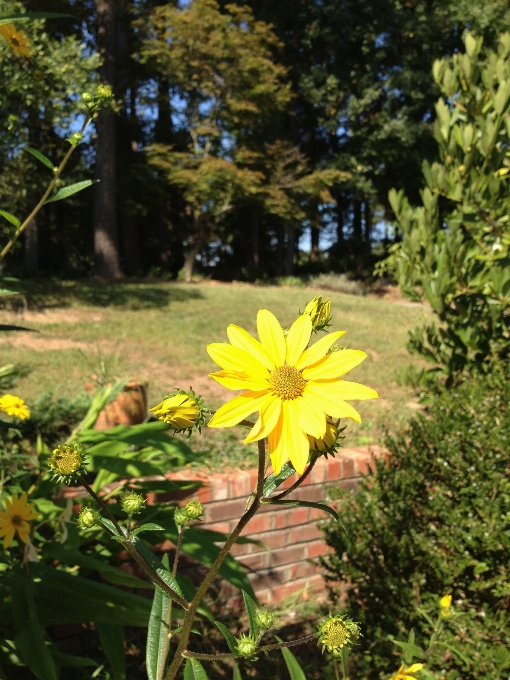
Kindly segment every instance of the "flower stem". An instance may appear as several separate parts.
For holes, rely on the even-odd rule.
[[[296,646],[310,642],[317,638],[312,634],[301,638],[285,642],[269,644],[257,648],[256,653]],[[231,659],[236,658],[236,655],[232,653],[216,654],[209,654],[197,653],[186,650],[182,653],[185,658],[193,658],[205,660]]]
[[[265,445],[263,440],[258,442],[259,459],[257,484],[253,503],[240,519],[237,525],[227,540],[203,581],[190,605],[185,617],[181,632],[180,640],[173,660],[166,673],[165,680],[174,680],[179,669],[184,659],[184,655],[191,631],[195,614],[203,598],[227,555],[244,528],[256,513],[260,506],[263,492],[265,467]]]
[[[162,680],[163,676],[164,676],[165,664],[169,649],[171,637],[172,637],[171,628],[172,609],[173,603],[172,599],[169,599],[166,616],[165,619],[167,634],[164,639],[163,646],[161,654],[161,658],[163,661],[160,666],[157,680]],[[175,552],[172,571],[174,578],[176,577],[178,564],[182,543],[184,532],[185,531],[184,527],[180,527]]]

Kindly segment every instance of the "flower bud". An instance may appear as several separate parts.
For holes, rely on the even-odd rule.
[[[81,142],[83,138],[83,134],[79,132],[76,132],[68,138],[67,137],[67,141],[73,146],[76,146]]]
[[[48,460],[49,467],[59,481],[63,481],[70,483],[83,471],[83,467],[85,463],[85,457],[79,444],[72,445],[60,445],[53,450],[53,454]]]
[[[174,396],[169,396],[156,406],[150,409],[155,415],[173,428],[175,432],[190,431],[194,427],[200,428],[204,421],[204,417],[202,413],[202,399],[196,396],[191,388],[188,394],[180,389]]]
[[[242,657],[246,659],[251,659],[256,660],[253,658],[257,648],[257,643],[255,639],[250,636],[243,636],[237,640],[236,655]]]
[[[100,513],[96,510],[92,508],[88,507],[83,507],[78,517],[78,522],[79,526],[83,529],[89,529],[100,524],[101,517]]]
[[[324,455],[327,457],[328,454],[334,455],[344,438],[340,435],[346,427],[339,428],[340,420],[331,418],[330,416],[326,416],[326,431],[322,438],[316,438],[308,434],[309,445],[310,443],[310,451],[320,455]]]
[[[135,493],[137,492],[132,492],[123,497],[121,503],[122,509],[126,514],[130,515],[138,514],[144,507],[145,501],[142,495]]]
[[[174,520],[178,529],[180,530],[186,527],[189,523],[190,519],[185,509],[186,508],[176,508],[174,515]]]
[[[100,102],[104,102],[112,98],[113,94],[111,86],[106,84],[102,84],[98,86],[96,93],[96,99]]]
[[[451,614],[451,607],[452,597],[449,593],[440,599],[440,609],[441,607],[440,615],[444,618],[448,618]]]
[[[92,102],[94,98],[92,94],[88,92],[84,92],[83,94],[82,92],[82,100],[87,103],[90,102]]]
[[[190,520],[197,520],[201,518],[204,514],[204,510],[203,506],[200,502],[196,500],[192,500],[187,503],[184,509],[184,511]]]
[[[312,322],[312,327],[314,332],[325,330],[330,324],[332,318],[331,311],[331,300],[327,298],[323,300],[321,296],[315,296],[307,305],[304,313],[310,315]]]
[[[256,617],[258,627],[262,634],[268,630],[273,627],[276,619],[275,613],[267,609],[262,609],[257,612]]]
[[[330,616],[327,620],[320,625],[318,633],[319,639],[319,644],[323,644],[323,648],[334,655],[338,654],[344,647],[354,644],[360,636],[360,629],[358,624],[342,615],[338,615],[333,617]]]

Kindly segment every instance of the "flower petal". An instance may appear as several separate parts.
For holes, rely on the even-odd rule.
[[[334,398],[342,400],[364,400],[378,398],[378,393],[370,387],[354,382],[339,380],[333,381],[310,381],[307,386],[315,385],[320,389],[322,393]]]
[[[326,335],[312,345],[312,346],[305,350],[295,365],[298,370],[302,370],[308,366],[316,363],[325,357],[332,345],[341,337],[345,334],[345,331],[338,331]]]
[[[261,406],[259,418],[247,437],[243,442],[246,443],[257,441],[266,437],[276,428],[280,417],[282,403],[280,399],[269,393],[265,404]]]
[[[367,353],[357,350],[353,350],[347,349],[338,351],[326,356],[323,360],[313,365],[309,366],[302,371],[303,379],[308,380],[335,379],[343,375],[361,363],[367,357]]]
[[[298,474],[303,474],[309,457],[309,440],[305,433],[300,426],[300,420],[297,400],[289,400],[283,403],[286,411],[284,415],[284,427],[287,426],[287,434],[285,446],[288,447],[287,454]]]
[[[7,549],[10,545],[14,539],[15,531],[14,527],[11,524],[11,527],[7,528],[6,533],[5,531],[3,545],[4,549]]]
[[[286,355],[286,344],[283,331],[276,317],[268,310],[263,309],[258,311],[257,320],[257,329],[260,340],[265,350],[275,366],[280,366],[284,364]]]
[[[255,380],[245,373],[230,371],[221,371],[214,373],[210,373],[209,376],[225,387],[232,390],[242,390],[259,391],[268,389],[269,385],[268,381]]]
[[[323,385],[318,383],[309,382],[303,393],[303,398],[308,405],[313,408],[319,408],[329,415],[335,418],[349,418],[361,424],[361,418],[358,412],[348,403],[326,393],[320,389]]]
[[[234,398],[218,409],[208,425],[210,427],[230,427],[236,425],[261,407],[267,394],[267,390],[260,392],[247,392]]]
[[[303,314],[293,323],[286,337],[286,344],[287,348],[286,355],[286,363],[291,366],[295,365],[299,359],[309,343],[312,331],[312,320],[308,314]]]
[[[269,372],[259,361],[244,350],[226,343],[212,343],[207,346],[207,351],[210,357],[225,370],[245,373],[256,380],[264,380],[268,378]]]
[[[280,472],[281,468],[288,458],[283,458],[284,454],[282,446],[282,438],[284,418],[283,415],[283,409],[282,407],[277,424],[273,431],[268,436],[268,446],[274,473],[277,474]]]
[[[299,427],[305,432],[316,438],[322,438],[326,432],[326,418],[323,410],[321,409],[310,407],[302,397],[292,400],[299,420]]]
[[[227,329],[227,335],[232,345],[244,350],[254,357],[264,366],[270,371],[276,366],[273,363],[261,343],[245,330],[239,326],[231,324]]]

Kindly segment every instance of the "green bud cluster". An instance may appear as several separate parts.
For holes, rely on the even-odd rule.
[[[101,517],[100,513],[96,510],[92,508],[88,507],[84,507],[80,512],[78,518],[78,522],[79,526],[83,529],[89,529],[94,527],[100,525]]]
[[[246,659],[255,660],[257,659],[254,655],[257,649],[257,641],[253,637],[249,636],[241,636],[237,641],[236,651],[236,655]]]
[[[331,308],[331,300],[328,298],[322,299],[322,296],[315,296],[307,305],[304,313],[309,315],[312,321],[313,332],[325,331],[330,324],[332,319]]]
[[[195,521],[200,519],[203,517],[204,511],[203,505],[197,500],[191,500],[182,508],[176,508],[174,515],[174,520],[179,530],[187,527],[191,521]]]
[[[82,93],[82,100],[91,113],[95,113],[105,106],[113,102],[113,93],[111,87],[105,84],[100,84],[94,94],[87,92]]]
[[[262,609],[257,612],[256,616],[257,624],[261,634],[264,634],[268,630],[274,626],[276,619],[275,613],[267,609]]]
[[[79,132],[76,132],[70,136],[67,140],[72,146],[76,146],[81,142],[83,138],[83,134]]]
[[[121,501],[121,505],[124,512],[130,516],[139,513],[143,509],[145,504],[145,500],[142,495],[135,492],[131,492],[125,496]]]

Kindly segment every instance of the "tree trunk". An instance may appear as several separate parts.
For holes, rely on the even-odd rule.
[[[258,212],[254,207],[252,214],[252,258],[253,266],[258,269],[260,265],[260,256],[259,233],[259,221],[260,217]]]
[[[321,221],[321,216],[319,210],[318,202],[314,202],[313,207],[313,213],[311,221],[311,241],[310,262],[317,262],[319,259],[320,250],[319,249],[320,227]]]
[[[361,203],[358,199],[354,201],[353,216],[353,238],[355,241],[362,242],[362,224]]]
[[[372,223],[372,218],[370,204],[368,201],[366,201],[364,211],[364,239],[366,243],[370,243]]]
[[[276,262],[275,272],[276,270],[276,276],[281,277],[283,270],[283,256],[284,248],[285,232],[281,224],[278,224],[277,231],[277,239]]]
[[[94,188],[94,236],[95,274],[108,279],[118,278],[122,275],[120,269],[118,247],[116,197],[116,118],[112,111],[102,109],[96,120],[96,177],[99,181]],[[113,0],[95,0],[97,19],[97,49],[103,61],[100,73],[102,82],[114,88],[115,84],[115,13]]]
[[[183,268],[186,282],[191,282],[192,280],[193,270],[196,257],[200,251],[207,242],[206,228],[203,222],[200,218],[195,218],[195,224],[197,224],[197,236],[195,242],[190,246],[185,258]]]
[[[25,243],[24,262],[27,273],[32,274],[36,273],[39,268],[39,231],[37,218],[33,218],[27,226],[25,230]]]
[[[343,198],[340,195],[336,198],[337,202],[337,206],[336,210],[337,216],[337,241],[342,244],[344,240],[344,211],[345,207]]]
[[[287,228],[287,244],[285,262],[285,276],[292,276],[294,269],[295,240],[295,226],[291,223]]]

